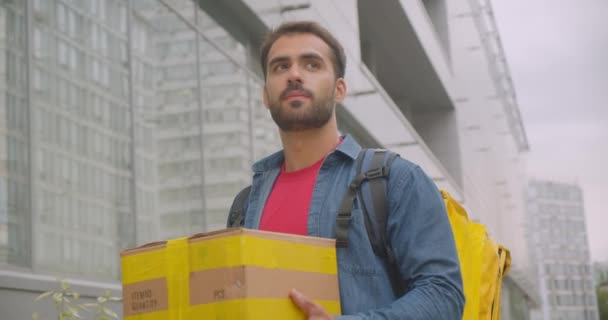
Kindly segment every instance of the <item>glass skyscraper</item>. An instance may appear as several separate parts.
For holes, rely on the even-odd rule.
[[[250,162],[280,146],[273,124],[260,101],[261,79],[249,69],[250,60],[248,50],[191,1],[124,0],[33,0],[35,1],[0,1],[0,111],[0,263],[50,272],[104,279],[118,279],[118,253],[122,248],[222,227],[233,196],[251,180]]]
[[[529,183],[527,194],[529,225],[529,239],[533,264],[535,268],[537,283],[542,298],[542,307],[540,319],[549,320],[597,320],[598,316],[592,265],[591,264],[585,220],[583,196],[582,189],[578,185],[534,180]]]

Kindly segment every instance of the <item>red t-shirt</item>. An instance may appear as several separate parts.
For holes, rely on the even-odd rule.
[[[312,194],[319,170],[325,158],[322,158],[316,163],[306,168],[296,171],[286,173],[284,164],[266,203],[260,224],[260,229],[270,231],[303,235],[307,235],[307,222]]]

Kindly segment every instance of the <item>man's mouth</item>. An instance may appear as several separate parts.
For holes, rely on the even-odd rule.
[[[295,98],[309,98],[309,95],[306,94],[302,92],[293,92],[286,95],[285,98],[287,100]]]
[[[282,94],[281,97],[282,100],[286,100],[298,98],[306,98],[310,99],[312,95],[308,92],[305,90],[294,89],[287,91]]]

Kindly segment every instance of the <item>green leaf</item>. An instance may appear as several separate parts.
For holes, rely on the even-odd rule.
[[[99,304],[95,303],[86,303],[81,306],[85,307],[99,307]]]
[[[70,287],[69,286],[68,282],[65,279],[61,281],[61,284],[62,290],[66,291],[64,290],[66,290]]]
[[[60,303],[62,300],[63,294],[60,292],[57,292],[53,293],[53,298],[56,303]]]
[[[122,297],[110,297],[109,300],[112,301],[122,301]]]
[[[40,300],[41,299],[45,298],[55,293],[54,291],[47,291],[49,292],[45,292],[39,295],[35,300],[36,301]]]
[[[68,307],[69,312],[75,317],[79,319],[81,319],[82,318],[79,313],[78,310],[72,307]]]
[[[108,308],[105,307],[102,309],[104,313],[113,318],[117,319],[118,317],[118,316],[115,312]]]
[[[80,298],[80,294],[77,292],[73,292],[72,295],[72,297],[76,300]]]
[[[76,307],[82,310],[88,311],[89,310],[87,306],[84,304],[78,304]]]
[[[40,320],[40,316],[39,316],[38,312],[34,312],[32,315],[32,319],[35,320]]]
[[[106,302],[108,300],[104,297],[98,297],[97,299],[98,303],[102,304]]]

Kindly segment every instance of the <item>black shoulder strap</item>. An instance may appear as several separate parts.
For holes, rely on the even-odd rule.
[[[375,218],[377,231],[375,235],[370,235],[370,229],[368,229],[368,235],[372,242],[372,246],[377,255],[390,257],[386,250],[390,247],[386,239],[386,234],[388,215],[388,211],[387,196],[388,192],[386,179],[371,179],[369,183],[372,204],[369,208],[367,204],[363,204],[363,213],[370,219]],[[374,153],[368,172],[373,171],[379,171],[384,170],[385,174],[381,176],[387,178],[390,171],[390,167],[397,154],[383,150],[379,150]],[[373,217],[369,217],[370,212],[374,213]],[[366,199],[362,195],[360,199]],[[388,157],[384,156],[388,152]]]
[[[243,227],[245,219],[245,212],[246,204],[248,200],[251,189],[251,184],[240,191],[234,199],[230,209],[227,223],[227,227]]]
[[[390,166],[399,154],[381,149],[363,149],[357,157],[356,166],[357,174],[351,183],[347,192],[343,199],[337,216],[336,227],[336,244],[338,248],[348,246],[347,239],[347,233],[352,215],[353,206],[357,195],[361,202],[361,207],[369,240],[375,254],[386,259],[388,271],[395,294],[399,296],[404,293],[405,285],[401,279],[398,265],[391,247],[386,237],[388,213],[387,194],[387,181],[390,171]],[[364,194],[362,184],[366,180],[369,185],[368,194]]]
[[[361,187],[363,182],[368,181],[371,192],[372,202],[373,207],[367,207],[363,201],[361,206],[364,213],[366,227],[370,241],[374,247],[375,254],[382,255],[380,248],[384,248],[379,243],[375,234],[370,215],[377,222],[376,227],[381,225],[386,226],[386,190],[385,188],[386,180],[381,178],[388,177],[390,168],[390,164],[397,155],[391,152],[386,162],[385,161],[387,150],[379,149],[362,149],[359,154],[356,160],[356,175],[343,198],[337,214],[336,229],[336,247],[347,247],[347,232],[352,216],[353,206],[357,196],[361,199],[366,199],[362,196]],[[385,227],[382,227],[382,232],[377,232],[383,235]],[[371,215],[367,211],[371,211],[375,214]],[[378,214],[382,217],[378,220]]]
[[[386,257],[388,270],[393,290],[397,296],[401,296],[405,291],[405,284],[402,279],[397,261],[391,246],[386,236],[387,232],[388,209],[387,200],[387,183],[386,179],[370,180],[370,188],[375,216],[378,229],[377,235],[380,237],[380,243],[372,243],[374,250],[378,250],[376,254],[382,253]],[[375,170],[377,165],[382,165],[386,170],[386,177],[387,177],[393,160],[397,157],[396,153],[390,152],[385,164],[383,164],[384,158],[384,152],[381,159],[377,159],[377,155],[381,152],[376,152],[375,156],[372,160],[372,170]],[[369,239],[376,241],[377,237]],[[368,237],[371,231],[368,228]],[[369,215],[368,211],[363,213]]]
[[[348,246],[347,235],[351,219],[352,219],[352,213],[357,193],[360,185],[366,178],[359,169],[365,156],[365,150],[361,150],[356,160],[357,175],[355,177],[351,182],[346,193],[343,197],[337,213],[335,230],[336,234],[336,248],[344,248]]]
[[[366,202],[368,201],[363,195],[362,187],[359,191],[360,199],[362,199],[362,211],[368,223],[367,228],[367,233],[375,253],[382,257],[385,253],[382,244],[384,241],[384,235],[386,228],[387,213],[386,194],[386,183],[385,179],[381,179],[375,178],[368,181],[371,198],[371,204]],[[384,161],[386,150],[374,150],[369,167],[361,169],[369,173],[381,172],[384,166]],[[375,220],[375,229],[371,224],[371,219]],[[379,177],[388,177],[388,168],[386,174]],[[374,216],[369,216],[371,211]]]

